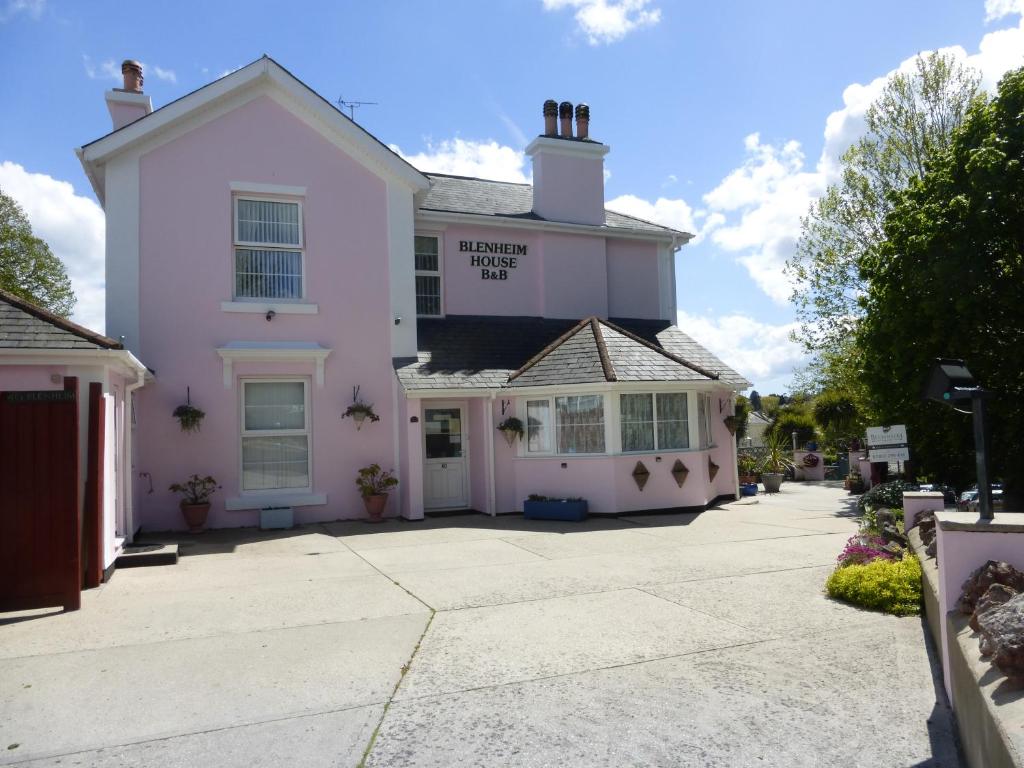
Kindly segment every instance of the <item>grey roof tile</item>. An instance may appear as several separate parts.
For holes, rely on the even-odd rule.
[[[123,347],[120,343],[53,314],[5,291],[0,290],[0,349],[119,349]]]
[[[432,185],[419,207],[423,210],[540,221],[546,220],[532,212],[533,194],[531,185],[433,173],[426,173]],[[619,230],[618,234],[628,235],[629,231],[683,235],[687,234],[670,228],[617,212],[606,210],[604,229]]]

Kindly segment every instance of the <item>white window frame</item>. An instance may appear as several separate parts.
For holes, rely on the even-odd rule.
[[[283,196],[272,196],[237,192],[232,195],[232,219],[231,286],[232,302],[261,303],[271,302],[284,304],[305,302],[307,297],[307,264],[304,232],[305,228],[303,204],[302,200]],[[236,272],[237,256],[236,252],[238,248],[247,249],[272,250],[292,252],[298,251],[300,255],[301,283],[300,296],[296,298],[258,297],[237,296],[237,276]],[[284,247],[279,243],[266,243],[240,240],[238,234],[238,204],[241,200],[257,202],[270,202],[294,204],[298,206],[299,236],[299,245]]]
[[[438,314],[420,314],[417,307],[417,317],[425,317],[432,318],[445,316],[445,309],[444,300],[445,296],[443,267],[444,261],[444,239],[440,233],[434,232],[414,231],[413,252],[414,280],[414,305],[417,299],[415,284],[415,277],[424,276],[437,277],[439,282],[439,294],[438,298],[439,310]],[[437,271],[415,269],[416,252],[415,247],[415,237],[433,238],[437,243]]]
[[[284,376],[245,377],[239,379],[239,405],[238,484],[239,494],[246,498],[258,499],[262,497],[277,498],[288,495],[308,494],[312,492],[313,478],[313,435],[311,409],[311,383],[308,377],[282,375]],[[262,489],[250,490],[244,488],[244,467],[243,448],[245,438],[272,437],[277,436],[294,437],[304,435],[307,439],[307,476],[309,481],[306,487]],[[305,426],[304,430],[245,430],[245,409],[246,385],[250,383],[303,383]]]
[[[700,450],[710,449],[715,447],[712,417],[712,407],[714,400],[713,395],[708,393],[699,393],[700,402],[704,402],[703,415],[703,419],[700,418],[700,410],[699,405],[697,410],[698,420],[698,427],[699,441],[698,446]]]
[[[607,392],[580,391],[578,392],[561,392],[549,395],[523,396],[520,402],[521,406],[520,413],[524,428],[528,428],[527,402],[547,401],[551,420],[547,427],[550,450],[532,452],[528,450],[528,431],[520,442],[520,455],[526,457],[587,457],[606,456],[612,454],[609,433],[611,417]],[[558,450],[557,415],[555,400],[561,397],[589,397],[598,396],[602,401],[602,407],[604,438],[604,451],[590,453],[574,452],[560,453]]]
[[[617,435],[620,454],[627,455],[660,452],[679,452],[692,450],[692,444],[690,432],[690,391],[639,391],[637,392],[618,392],[618,414]],[[654,449],[626,450],[622,442],[622,408],[621,397],[634,395],[645,395],[652,398],[652,424],[654,443]],[[657,402],[659,395],[670,395],[668,394],[684,395],[686,399],[686,412],[687,446],[683,448],[664,448],[659,445],[658,429],[659,419]]]

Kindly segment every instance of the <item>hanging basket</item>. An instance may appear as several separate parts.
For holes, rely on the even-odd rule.
[[[521,439],[524,433],[524,427],[522,421],[515,417],[508,417],[496,427],[503,435],[509,447],[513,446],[517,438]]]
[[[353,402],[342,415],[342,418],[352,418],[356,425],[358,432],[366,421],[375,422],[379,421],[380,417],[374,412],[372,404],[367,404],[361,401],[359,397],[359,386],[353,387]]]
[[[731,435],[735,436],[739,425],[739,421],[735,415],[731,415],[726,417],[723,421],[730,434]]]
[[[201,423],[205,416],[205,412],[198,408],[191,405],[190,398],[190,388],[187,386],[187,393],[186,404],[180,405],[174,410],[172,416],[179,420],[182,431],[187,433],[200,431]]]

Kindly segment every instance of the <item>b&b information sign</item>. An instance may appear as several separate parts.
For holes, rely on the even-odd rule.
[[[906,461],[910,459],[906,426],[897,424],[888,426],[871,427],[867,428],[867,438],[869,449],[868,460],[873,463],[878,462]]]

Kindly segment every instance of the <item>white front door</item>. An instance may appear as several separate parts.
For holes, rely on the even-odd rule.
[[[429,509],[443,509],[464,508],[468,506],[466,459],[466,446],[467,432],[464,419],[465,407],[458,405],[447,405],[443,407],[424,407],[423,413],[424,455],[424,508]]]

